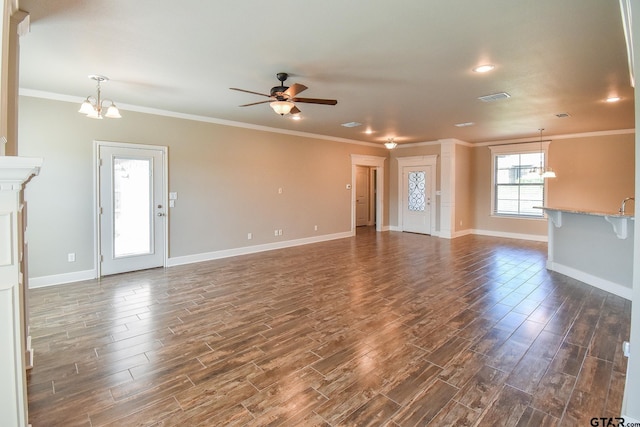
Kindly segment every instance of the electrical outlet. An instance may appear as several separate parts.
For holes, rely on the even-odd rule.
[[[252,240],[252,234],[250,231],[247,235],[247,239],[250,240]]]
[[[278,232],[278,236],[282,236],[283,232],[282,229],[279,229]]]
[[[279,234],[278,233],[278,229],[274,230],[274,236],[276,236],[276,238]]]
[[[314,227],[315,232],[316,231],[318,230],[318,226],[316,224]]]
[[[278,194],[282,194],[283,192],[283,188],[281,187],[279,188],[278,189]]]
[[[74,253],[68,253],[68,262],[75,262],[76,260],[76,254]]]

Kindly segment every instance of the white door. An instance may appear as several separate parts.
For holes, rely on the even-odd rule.
[[[164,176],[164,151],[159,149],[98,145],[99,162],[98,185],[99,190],[100,234],[100,276],[164,266],[165,235]]]
[[[403,194],[401,198],[403,206],[402,211],[402,231],[426,234],[431,234],[431,196],[432,192],[431,173],[431,166],[405,166],[403,169]]]
[[[356,166],[356,226],[364,226],[369,225],[370,217],[370,205],[369,198],[370,200],[369,179],[369,168],[365,166]]]

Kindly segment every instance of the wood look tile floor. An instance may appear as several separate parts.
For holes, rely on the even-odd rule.
[[[631,302],[545,269],[547,244],[470,235],[450,240],[397,232],[376,233],[360,228],[357,237],[215,261],[118,275],[92,281],[31,290],[30,299],[35,366],[28,374],[29,408],[32,426],[198,426],[240,425],[337,426],[366,425],[407,426],[587,426],[591,417],[619,416],[627,363],[620,346],[629,336]]]

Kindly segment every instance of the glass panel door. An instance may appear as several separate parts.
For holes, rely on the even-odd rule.
[[[150,203],[152,186],[151,177],[151,161],[147,159],[134,159],[113,157],[113,193],[114,201],[113,205],[114,257],[117,258],[125,256],[148,254],[152,252],[153,245],[151,228],[153,211]]]
[[[108,145],[98,145],[99,163],[99,206],[100,276],[163,266],[165,261],[165,252],[166,213],[164,206],[164,153],[163,149],[139,148],[132,144]]]

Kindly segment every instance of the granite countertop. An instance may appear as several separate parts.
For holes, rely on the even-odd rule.
[[[594,216],[609,217],[614,217],[627,218],[634,219],[634,215],[628,214],[621,215],[620,213],[616,212],[612,212],[592,211],[582,210],[574,208],[552,207],[545,207],[535,207],[542,209],[546,211],[556,211],[577,214],[590,215]]]

